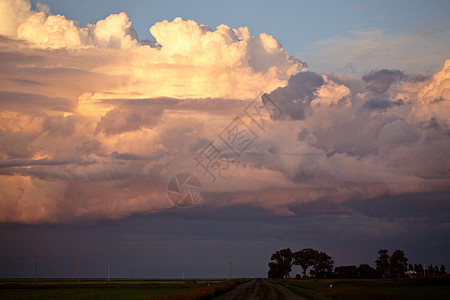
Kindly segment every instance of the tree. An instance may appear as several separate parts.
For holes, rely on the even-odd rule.
[[[447,273],[446,274],[446,269],[444,265],[442,264],[441,263],[440,270],[440,275],[446,275]]]
[[[378,276],[376,269],[373,268],[367,264],[361,264],[358,268],[358,278],[364,278],[366,279],[379,277]]]
[[[321,251],[321,252],[316,253],[314,258],[313,261],[313,268],[311,271],[315,278],[323,278],[327,277],[333,272],[333,268],[334,262],[331,257],[326,254],[326,253]]]
[[[434,271],[433,265],[431,264],[427,267],[426,271],[430,272],[431,273],[435,272]]]
[[[287,248],[275,252],[271,257],[271,261],[273,261],[269,263],[269,277],[272,278],[280,278],[280,277],[271,277],[272,274],[272,276],[277,275],[281,275],[281,279],[283,277],[287,278],[289,277],[289,273],[292,269],[293,256],[293,252],[288,248]]]
[[[307,272],[307,270],[309,267],[314,265],[314,259],[315,257],[318,253],[318,251],[311,248],[307,248],[301,250],[294,253],[294,263],[295,265],[299,265],[302,267],[303,271],[303,278],[306,278]]]
[[[418,274],[422,274],[424,270],[422,265],[420,264],[414,264],[414,272],[415,270]]]
[[[389,257],[390,271],[390,277],[402,277],[407,269],[407,265],[408,259],[405,255],[405,253],[401,250],[395,250],[391,256]]]
[[[336,267],[334,271],[335,274],[337,278],[343,279],[346,278],[348,279],[353,278],[357,278],[358,276],[358,267],[357,269],[356,265],[351,265],[349,266],[344,266]]]
[[[373,268],[367,264],[361,264],[359,265],[361,266],[357,267],[355,265],[345,266],[336,267],[334,271],[336,277],[341,279],[362,278],[366,279],[375,278],[379,277],[377,270]]]
[[[390,265],[388,251],[387,249],[380,249],[378,252],[379,258],[375,261],[377,270],[383,273],[385,278],[389,278],[390,269]]]
[[[268,264],[269,266],[268,278],[275,279],[284,277],[284,272],[283,268],[277,263],[275,262],[271,262]]]
[[[438,275],[439,273],[439,269],[437,265],[436,264],[433,270],[434,274]]]

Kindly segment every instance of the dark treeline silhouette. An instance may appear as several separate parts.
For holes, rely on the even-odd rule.
[[[446,275],[446,270],[444,265],[442,264],[440,268],[436,265],[437,266],[429,265],[425,270],[423,265],[419,264],[407,264],[408,260],[405,254],[402,250],[396,250],[389,256],[387,249],[380,249],[378,252],[378,257],[376,261],[377,270],[380,274],[382,278],[390,278],[413,277],[424,277]]]
[[[313,278],[326,278],[332,276],[334,262],[331,257],[324,252],[319,251],[309,248],[294,252],[287,248],[275,252],[271,257],[271,262],[269,262],[269,267],[268,278],[290,278],[290,274],[293,265],[298,265],[302,267],[303,271],[303,276],[306,277],[307,271],[311,266],[310,274]]]
[[[446,270],[444,265],[438,266],[429,265],[424,271],[424,265],[418,264],[408,264],[408,259],[402,250],[395,250],[390,256],[387,249],[379,249],[378,256],[375,261],[376,269],[367,264],[344,266],[340,266],[333,269],[334,262],[332,257],[323,252],[308,248],[293,252],[288,248],[277,251],[271,255],[271,260],[268,265],[269,267],[268,278],[292,278],[292,267],[295,265],[302,267],[302,276],[296,274],[295,279],[306,278],[338,278],[342,279],[347,278],[351,279],[356,278],[366,279],[377,278],[383,278],[387,279],[392,278],[433,276],[438,275],[447,275]]]
[[[335,277],[340,279],[347,278],[351,279],[355,278],[368,279],[375,278],[379,278],[379,273],[378,271],[367,264],[361,264],[358,268],[356,265],[346,266],[340,266],[335,268],[334,273]]]
[[[445,266],[442,263],[440,267],[439,268],[436,264],[433,268],[433,265],[428,265],[428,267],[424,269],[424,265],[420,264],[409,264],[408,266],[408,270],[413,271],[417,274],[415,277],[423,276],[423,274],[440,275],[445,275],[447,274]]]
[[[408,264],[407,266],[408,259],[405,254],[402,250],[395,250],[392,255],[388,255],[388,249],[380,249],[378,252],[378,258],[375,262],[377,267],[377,270],[382,273],[384,278],[395,278],[404,277],[407,270]]]

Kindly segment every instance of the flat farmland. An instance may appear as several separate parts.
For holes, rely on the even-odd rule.
[[[39,279],[36,285],[33,279],[0,279],[0,299],[157,299],[161,297],[191,291],[198,289],[215,286],[220,283],[226,280],[222,279],[191,279],[187,280],[167,279],[111,279],[109,283],[106,279],[83,279],[79,283],[77,279]]]
[[[450,277],[440,277],[436,278],[398,279],[382,280],[384,279],[335,279],[313,280],[284,280],[272,281],[285,286],[300,295],[308,299],[410,299],[450,299]]]

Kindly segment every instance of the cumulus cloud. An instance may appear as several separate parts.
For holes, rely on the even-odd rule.
[[[253,98],[263,91],[270,91],[285,84],[291,75],[306,69],[305,65],[297,59],[289,56],[274,37],[264,33],[253,37],[246,27],[232,29],[225,25],[220,25],[215,30],[191,20],[176,18],[172,21],[157,22],[150,29],[157,43],[140,43],[128,15],[124,13],[113,14],[95,24],[88,24],[80,29],[74,21],[60,15],[49,14],[49,10],[31,11],[29,2],[22,0],[18,2],[4,0],[2,4],[8,13],[4,15],[4,22],[14,24],[3,34],[28,42],[28,47],[41,48],[68,49],[71,54],[80,54],[70,49],[84,49],[90,55],[94,52],[108,56],[113,56],[114,65],[102,65],[100,71],[104,73],[131,76],[134,80],[133,84],[129,83],[120,90],[121,97],[126,93],[140,93],[146,95],[140,97],[174,97],[189,98],[202,97]],[[107,97],[104,93],[118,92],[117,90],[99,91],[94,97]],[[129,50],[117,53],[110,49]],[[101,48],[106,49],[102,54]]]
[[[18,1],[10,0],[4,0],[0,2],[0,19],[2,25],[0,29],[0,34],[12,37],[15,37],[17,34],[17,29],[21,23],[28,19],[28,17],[32,15],[31,6],[30,2],[25,0],[16,0]]]
[[[77,27],[73,20],[69,20],[61,15],[49,15],[45,12],[34,12],[27,20],[20,24],[17,30],[17,37],[30,42],[37,46],[44,48],[78,48],[90,46],[94,46],[117,49],[126,49],[138,46],[137,35],[129,20],[129,16],[123,13],[112,15],[94,25],[89,24],[85,27],[81,28]]]
[[[295,215],[297,205],[324,200],[337,203],[415,192],[448,191],[450,162],[449,106],[450,60],[446,61],[442,70],[431,77],[416,77],[395,69],[377,69],[359,78],[353,75],[325,74],[308,71],[304,63],[289,56],[274,37],[267,34],[252,36],[247,27],[233,29],[223,24],[214,29],[191,20],[177,19],[155,23],[150,29],[156,43],[139,42],[128,15],[120,13],[83,27],[61,15],[52,15],[48,9],[32,11],[27,1],[1,1],[8,15],[2,15],[3,30],[0,40],[0,58],[4,67],[0,71],[0,221],[30,223],[55,222],[107,218],[120,219],[135,213],[150,213],[173,206],[166,195],[167,182],[177,173],[190,172],[197,175],[206,191],[201,204],[216,206],[246,204],[264,208],[280,215]],[[204,154],[207,146],[223,159],[221,168],[204,169],[196,158]],[[252,141],[238,152],[232,144],[236,147]]]
[[[2,27],[0,34],[25,40],[30,42],[37,46],[45,48],[60,48],[64,47],[73,48],[77,48],[89,46],[96,46],[119,49],[136,47],[138,43],[136,31],[132,27],[129,16],[124,13],[117,14],[113,14],[94,25],[90,24],[80,29],[73,20],[69,20],[65,16],[59,15],[52,15],[48,6],[40,3],[36,5],[37,11],[31,10],[30,2],[26,0],[4,0],[0,2]]]
[[[377,71],[373,71],[361,77],[366,84],[366,90],[374,94],[384,94],[390,87],[394,82],[398,81],[404,77],[403,71],[397,70],[390,70],[385,69]]]
[[[308,116],[311,103],[315,97],[315,92],[323,85],[324,81],[323,77],[319,74],[311,72],[301,72],[291,77],[286,87],[279,88],[269,94],[269,98],[276,102],[281,108],[281,110],[285,112],[284,116],[290,119],[296,120],[300,120],[304,119]]]
[[[404,101],[401,99],[399,99],[395,101],[391,101],[386,99],[378,98],[370,98],[364,103],[364,107],[371,109],[387,109],[393,106],[399,106],[404,104]]]
[[[430,80],[419,92],[417,96],[418,100],[412,112],[413,117],[424,120],[435,118],[441,121],[447,126],[449,125],[448,114],[450,107],[449,101],[450,97],[450,60],[446,60],[442,70],[437,73],[433,76],[433,80]]]

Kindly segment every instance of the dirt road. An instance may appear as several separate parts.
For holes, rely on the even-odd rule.
[[[254,279],[254,280],[239,285],[235,288],[228,292],[211,299],[218,300],[246,300],[248,299],[253,300],[265,299],[273,300],[280,299],[305,300],[305,299],[295,294],[291,291],[285,287],[278,285],[269,283],[265,280],[261,279]]]

